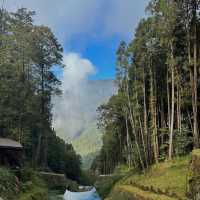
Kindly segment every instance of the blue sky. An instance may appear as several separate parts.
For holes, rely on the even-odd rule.
[[[114,78],[115,74],[115,53],[121,39],[117,36],[113,36],[106,38],[89,40],[91,39],[89,37],[88,41],[89,41],[86,46],[82,49],[80,49],[78,43],[77,45],[75,41],[72,41],[72,45],[71,50],[73,52],[77,52],[83,56],[81,57],[83,57],[91,61],[96,67],[96,72],[95,74],[90,76],[90,79],[107,79]]]
[[[53,115],[53,125],[56,131],[61,129],[66,131],[64,134],[72,136],[78,132],[84,127],[88,117],[86,112],[82,117],[82,109],[93,103],[91,96],[95,96],[97,94],[91,94],[88,80],[111,79],[115,79],[115,73],[116,51],[121,40],[129,41],[133,38],[135,29],[140,19],[145,16],[145,8],[150,0],[56,0],[6,0],[5,3],[6,8],[13,11],[18,8],[25,7],[36,12],[35,23],[49,26],[55,34],[64,48],[63,63],[67,66],[61,70],[57,67],[52,70],[58,75],[62,82],[62,87],[63,95],[58,97],[54,97],[53,102],[54,106]],[[97,112],[95,108],[94,113]]]
[[[96,73],[89,76],[89,79],[114,79],[115,77],[116,52],[117,49],[121,40],[128,42],[133,39],[135,29],[140,19],[145,16],[145,8],[148,4],[148,0],[131,0],[135,2],[132,12],[133,20],[132,27],[129,27],[126,32],[124,29],[121,33],[117,32],[110,34],[103,34],[97,29],[94,31],[101,33],[99,34],[92,35],[94,34],[89,34],[85,35],[85,34],[76,35],[72,36],[71,40],[65,43],[65,52],[77,52],[83,57],[91,61],[94,65],[96,69]],[[96,21],[96,23],[102,24],[101,18]],[[124,19],[124,23],[126,23],[126,19]],[[121,22],[123,23],[123,19]]]
[[[38,24],[43,24],[51,27],[53,31],[59,39],[65,50],[65,56],[69,53],[76,53],[80,55],[80,59],[88,59],[93,65],[96,72],[89,75],[89,79],[105,79],[114,78],[115,74],[115,53],[121,40],[129,41],[133,37],[134,31],[139,21],[145,14],[145,8],[149,1],[150,0],[57,0],[59,1],[51,0],[5,0],[5,7],[11,10],[16,10],[17,8],[24,7],[36,11],[37,14],[34,21]],[[62,72],[55,71],[58,73],[64,73]]]

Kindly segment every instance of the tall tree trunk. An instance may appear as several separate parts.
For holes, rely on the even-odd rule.
[[[132,110],[131,105],[130,97],[129,92],[129,86],[128,79],[129,81],[128,73],[126,73],[126,92],[128,103],[128,108],[129,116],[132,128],[133,134],[135,139],[135,143],[136,147],[140,162],[143,172],[145,170],[145,166],[143,161],[141,152],[139,144],[139,142],[136,130],[134,119]]]
[[[167,69],[167,95],[168,109],[168,128],[170,133],[170,129],[171,125],[170,126],[171,122],[171,115],[170,100],[170,96],[169,81],[169,72]]]
[[[158,146],[157,129],[157,113],[156,104],[155,89],[154,70],[152,69],[153,67],[151,63],[150,66],[150,101],[151,113],[152,129],[153,146],[153,150],[155,162],[158,163]]]
[[[129,133],[128,122],[128,118],[127,113],[125,118],[126,124],[126,138],[127,142],[126,140],[127,144],[127,160],[128,162],[127,163],[130,169],[131,165],[131,151],[130,140]]]
[[[148,145],[149,141],[148,143],[148,132],[147,117],[148,119],[147,115],[147,111],[146,96],[146,91],[145,76],[145,72],[143,68],[143,107],[144,113],[143,111],[144,115],[144,140],[146,148],[147,156],[146,154],[147,160],[147,166],[149,163],[150,157],[149,153],[150,154],[149,148]]]
[[[187,29],[187,36],[188,54],[189,70],[190,76],[190,80],[192,99],[192,109],[193,117],[192,115],[193,121],[193,125],[191,126],[193,129],[193,138],[194,148],[199,148],[199,142],[198,123],[198,107],[197,103],[198,99],[197,88],[197,20],[196,22],[197,14],[197,4],[196,0],[193,0],[192,3],[192,19],[190,22],[190,18],[189,14],[190,14],[189,10],[190,8],[188,6],[188,17],[189,21],[188,21],[186,29]],[[193,61],[192,58],[192,54],[191,49],[193,44]]]
[[[193,74],[192,65],[191,48],[191,39],[189,27],[190,28],[188,25],[187,30],[187,36],[188,56],[189,71],[190,79],[190,83],[192,98],[192,113],[194,113],[194,94],[193,90],[194,86]],[[195,138],[194,129],[193,125],[194,127],[194,120],[192,121],[189,110],[187,108],[188,119],[190,123],[191,128],[193,135],[193,141],[195,144]],[[194,117],[194,114],[193,115]]]
[[[36,165],[37,165],[41,164],[43,168],[44,167],[46,166],[46,163],[45,163],[47,159],[43,157],[44,158],[42,158],[41,151],[42,140],[46,140],[47,139],[45,131],[45,123],[46,125],[45,116],[45,91],[44,93],[45,87],[44,82],[45,68],[44,64],[41,64],[41,96],[41,103],[40,124],[40,129],[38,141],[37,145],[36,154]],[[44,145],[43,150],[46,151],[46,141],[44,141]],[[41,159],[41,157],[42,159],[42,163],[40,163]],[[44,156],[46,156],[44,152],[43,155]]]
[[[195,0],[194,7],[195,5],[194,12],[195,12],[193,18],[194,16],[194,39],[193,43],[194,53],[193,64],[194,62],[194,68],[193,86],[192,90],[193,96],[193,119],[194,137],[194,146],[195,148],[199,148],[199,141],[198,124],[197,115],[198,111],[198,107],[197,103],[198,103],[197,84],[197,32],[196,15],[196,11],[197,7],[196,2]]]
[[[139,117],[139,123],[141,136],[143,148],[144,150],[144,157],[146,166],[148,169],[148,162],[147,155],[147,151],[145,143],[144,135],[143,131],[142,124],[140,116]]]
[[[138,121],[139,125],[140,132],[139,130],[139,132],[141,136],[142,143],[144,154],[144,158],[146,166],[147,167],[148,167],[147,152],[145,142],[145,138],[143,129],[141,120],[140,113],[139,114],[138,119],[135,119],[135,121]],[[139,108],[140,104],[139,106],[138,95],[137,89],[135,92],[136,94],[135,93],[136,97],[136,107]],[[135,85],[137,84],[135,81]],[[138,112],[140,111],[135,111]]]
[[[171,88],[172,92],[171,105],[171,119],[170,128],[169,145],[169,160],[173,159],[172,158],[173,150],[173,140],[174,124],[174,115],[175,99],[175,71],[173,61],[174,63],[173,49],[173,45],[172,40],[170,45],[171,47],[171,58],[172,62],[171,67],[171,81],[172,83]]]
[[[181,132],[181,117],[180,102],[181,104],[180,100],[181,102],[180,95],[180,89],[179,84],[178,82],[176,87],[177,89],[176,94],[177,102],[176,107],[177,121],[177,129],[180,134]]]

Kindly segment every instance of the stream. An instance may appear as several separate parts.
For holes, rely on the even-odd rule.
[[[49,200],[101,200],[101,199],[98,194],[95,188],[92,188],[92,190],[84,192],[71,192],[67,190],[66,191],[64,195],[63,194],[59,194],[59,193],[55,191],[51,191],[49,194]]]

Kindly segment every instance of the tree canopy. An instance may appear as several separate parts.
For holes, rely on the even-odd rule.
[[[9,12],[4,9],[0,9],[0,97],[0,137],[6,137],[14,139],[18,141],[23,145],[25,153],[25,161],[27,165],[36,168],[49,169],[57,172],[64,173],[70,178],[77,179],[80,174],[80,167],[81,163],[80,156],[76,154],[71,145],[67,144],[57,136],[52,126],[52,96],[62,94],[59,87],[61,83],[52,70],[54,66],[63,67],[62,61],[63,53],[62,47],[53,33],[48,27],[35,25],[33,19],[35,12],[30,11],[25,8],[21,8],[15,12]]]
[[[92,168],[100,170],[101,173],[111,173],[117,165],[126,163],[131,166],[144,170],[154,163],[177,156],[187,154],[194,148],[198,148],[200,140],[199,133],[199,94],[200,87],[199,80],[199,62],[200,54],[199,50],[200,28],[199,1],[193,0],[151,0],[147,8],[148,16],[140,21],[133,40],[128,44],[122,41],[117,52],[116,82],[118,86],[118,93],[112,97],[106,105],[102,105],[99,109],[99,121],[100,127],[104,134],[102,150],[93,163]]]

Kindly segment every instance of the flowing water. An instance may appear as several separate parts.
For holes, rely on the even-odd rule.
[[[51,192],[49,196],[49,200],[101,200],[101,199],[98,194],[95,188],[92,189],[92,190],[84,192],[71,192],[67,190],[66,191],[64,195],[61,195],[55,192]]]

